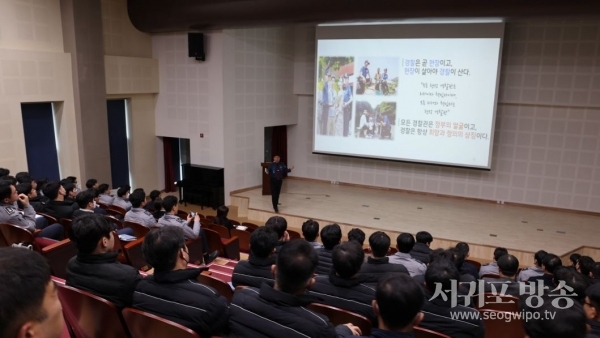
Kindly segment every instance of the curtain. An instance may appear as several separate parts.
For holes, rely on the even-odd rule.
[[[273,127],[272,138],[272,152],[273,157],[275,156],[279,156],[282,162],[288,165],[287,160],[287,126],[277,126]]]
[[[173,153],[172,151],[173,147],[173,143],[177,141],[175,138],[163,137],[164,162],[165,186],[165,192],[171,192],[175,191],[175,183],[174,185],[175,178],[175,174],[173,164]]]

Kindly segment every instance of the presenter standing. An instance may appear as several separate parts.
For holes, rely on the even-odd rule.
[[[273,160],[268,169],[268,173],[270,177],[270,182],[273,208],[276,213],[278,213],[278,205],[279,197],[281,190],[283,180],[287,174],[293,170],[295,166],[287,167],[284,163],[280,162],[280,157],[276,155]]]

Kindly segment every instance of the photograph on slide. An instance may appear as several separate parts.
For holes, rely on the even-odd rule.
[[[349,128],[352,115],[353,93],[353,84],[350,80],[354,72],[354,58],[346,56],[337,57],[321,56],[318,60],[318,71],[317,94],[318,101],[317,112],[318,127],[317,130],[319,135],[338,136],[348,137],[349,133]]]
[[[356,95],[396,96],[396,91],[399,79],[399,58],[395,57],[359,57],[356,63]]]
[[[354,133],[355,137],[359,138],[374,139],[381,139],[394,140],[394,127],[396,124],[396,102],[375,102],[364,100],[358,100],[356,103],[356,107],[354,119],[354,124],[355,128]]]

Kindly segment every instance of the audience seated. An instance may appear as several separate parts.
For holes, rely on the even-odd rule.
[[[131,306],[134,288],[141,279],[138,271],[130,265],[120,264],[117,260],[118,252],[113,251],[115,239],[113,233],[113,227],[105,217],[89,212],[74,219],[70,235],[70,239],[76,244],[79,253],[69,261],[67,265],[66,284],[89,292],[111,301],[119,308]],[[85,191],[78,195],[86,194]]]
[[[146,197],[143,191],[137,191],[132,192],[129,197],[129,201],[133,207],[125,214],[124,220],[141,224],[149,228],[152,227],[157,226],[157,222],[153,215],[144,208]]]
[[[542,262],[542,266],[544,269],[544,274],[540,276],[536,276],[528,278],[528,282],[537,282],[538,280],[542,280],[544,286],[548,286],[552,289],[555,285],[553,279],[553,273],[557,267],[562,266],[562,262],[560,258],[554,254],[548,253],[544,258]]]
[[[459,272],[460,276],[459,282],[466,283],[474,282],[478,279],[470,275],[467,271],[462,268],[465,262],[465,257],[463,253],[459,250],[454,248],[450,248],[449,250],[451,260],[455,265]]]
[[[157,198],[159,198],[161,193],[160,192],[159,190],[152,190],[149,195],[149,199],[151,199],[144,205],[144,209],[145,209],[150,212],[154,212],[154,202],[155,202]]]
[[[60,338],[63,331],[64,323],[61,304],[59,300],[56,287],[51,278],[50,268],[45,259],[38,253],[26,249],[9,247],[0,249],[0,279],[2,283],[0,290],[0,337],[11,338]]]
[[[591,257],[587,256],[581,256],[578,260],[576,266],[576,270],[580,273],[587,278],[592,278],[592,272],[594,268],[595,262]]]
[[[467,273],[472,276],[473,276],[474,280],[479,278],[479,270],[476,266],[469,262],[465,261],[462,266],[461,270],[459,272],[463,275]],[[469,247],[468,243],[462,242],[460,242],[456,244],[455,249],[459,251],[464,255],[465,259],[465,260],[469,258],[470,247]]]
[[[369,277],[359,274],[364,258],[364,252],[360,244],[354,241],[348,241],[336,246],[333,250],[332,255],[333,271],[328,275],[319,275],[315,277],[315,282],[309,289],[311,295],[317,296],[320,300],[317,302],[343,309],[359,314],[371,320],[373,324],[376,324],[376,317],[373,311],[372,302],[375,298],[375,288],[366,284]]]
[[[75,184],[66,182],[65,184],[61,183],[65,191],[65,196],[64,201],[71,204],[75,203],[75,199],[79,191],[76,186]]]
[[[508,254],[500,257],[497,262],[499,269],[499,278],[482,278],[485,282],[483,292],[520,297],[520,283],[515,281],[515,276],[518,270],[519,262],[515,256]]]
[[[159,219],[165,215],[166,215],[166,212],[163,206],[163,202],[162,198],[158,197],[154,202],[154,208],[153,215],[155,219]]]
[[[165,318],[192,329],[203,338],[218,335],[226,330],[229,317],[229,308],[226,299],[220,295],[212,288],[201,284],[196,281],[203,269],[187,269],[189,258],[188,250],[185,244],[185,238],[181,227],[168,226],[152,230],[145,236],[142,246],[143,255],[147,263],[154,267],[154,273],[141,280],[136,287],[133,298],[133,307]]]
[[[230,209],[226,206],[224,205],[217,208],[217,213],[215,217],[212,221],[215,224],[223,225],[229,229],[233,229],[234,227],[233,223],[227,218],[229,210]]]
[[[524,321],[524,327],[527,338],[582,338],[586,337],[586,316],[581,305],[576,303],[570,307],[556,307],[552,305],[551,301],[545,300],[542,305],[536,308],[526,307],[524,311],[524,315],[531,319]],[[554,319],[550,320],[548,314],[552,314]]]
[[[342,238],[342,234],[341,229],[338,224],[334,223],[326,226],[321,229],[320,236],[324,247],[320,249],[317,249],[318,259],[318,264],[315,272],[318,274],[329,275],[332,271],[333,266],[332,259],[332,254],[334,247],[340,244]]]
[[[595,336],[600,337],[600,284],[596,284],[591,286],[587,289],[585,293],[585,297],[583,307],[589,324],[591,328],[590,334]]]
[[[553,287],[552,285],[546,290],[546,294],[552,297],[563,295],[568,295],[573,301],[578,301],[582,306],[584,302],[586,289],[590,286],[589,279],[573,269],[569,267],[559,266],[554,270],[553,277]]]
[[[26,182],[24,183],[19,183],[16,187],[17,193],[27,195],[30,204],[36,212],[43,212],[45,208],[45,204],[42,200],[37,194],[37,190],[33,187],[31,183]],[[23,205],[17,200],[19,208],[23,209]]]
[[[302,232],[304,239],[310,243],[315,249],[320,249],[324,246],[319,242],[315,241],[319,235],[319,224],[316,220],[309,219],[303,223],[302,228]]]
[[[336,328],[329,322],[328,318],[304,307],[313,302],[313,298],[305,294],[305,290],[314,282],[313,275],[318,262],[318,257],[316,252],[310,244],[303,240],[293,240],[281,248],[277,258],[277,263],[273,270],[275,278],[275,283],[273,287],[264,282],[259,289],[249,288],[236,291],[231,304],[231,315],[229,319],[230,338],[264,337],[277,338],[285,337],[292,338],[300,337],[323,338],[333,338],[342,335],[360,335],[359,330],[351,324],[340,325]]]
[[[114,197],[110,195],[110,188],[108,184],[103,183],[99,185],[98,190],[100,193],[99,198],[99,202],[100,202],[107,205],[112,205],[114,202]]]
[[[277,234],[278,238],[278,243],[276,249],[276,253],[278,253],[282,246],[286,244],[290,240],[289,235],[287,231],[287,220],[280,216],[271,216],[265,224],[265,227],[269,228]]]
[[[439,258],[430,263],[425,274],[425,283],[426,287],[425,298],[425,302],[423,308],[424,317],[420,325],[425,328],[445,334],[455,338],[465,338],[469,337],[480,338],[484,338],[485,332],[482,320],[477,315],[477,310],[467,307],[458,304],[462,303],[460,299],[456,299],[457,295],[451,292],[453,283],[457,283],[460,277],[459,272],[451,261],[443,258]],[[460,312],[466,313],[459,319],[451,317]],[[452,297],[457,302],[456,306],[452,307]],[[469,311],[474,314],[468,315]]]
[[[519,274],[517,280],[523,282],[528,281],[529,277],[542,276],[544,272],[542,268],[542,262],[544,258],[548,253],[543,250],[538,250],[534,255],[534,266],[522,270]]]
[[[592,271],[592,276],[594,277],[590,279],[590,283],[593,284],[595,284],[600,283],[600,262],[596,262]]]
[[[502,247],[497,247],[494,251],[493,262],[481,266],[479,273],[479,277],[481,277],[486,274],[494,274],[498,275],[499,273],[498,269],[497,260],[502,256],[508,254],[508,250]]]
[[[363,247],[366,236],[364,232],[360,229],[356,228],[352,228],[348,233],[348,241],[355,241],[360,244],[361,247]]]
[[[124,185],[126,186],[120,187],[117,191],[117,197],[114,198],[112,205],[114,205],[122,208],[126,210],[124,211],[129,211],[132,207],[131,203],[128,200],[130,193],[130,189],[132,188],[128,185]]]
[[[77,195],[76,199],[79,209],[73,212],[73,218],[76,219],[76,218],[91,214],[96,214],[102,217],[106,217],[103,215],[95,212],[94,190],[92,189],[81,192]],[[111,225],[113,230],[117,230],[118,235],[124,234],[132,236],[134,235],[134,231],[130,228],[118,229],[116,225]]]
[[[194,239],[201,237],[202,247],[204,254],[204,258],[205,264],[207,264],[214,260],[218,255],[218,250],[208,254],[209,246],[205,234],[201,226],[199,214],[194,217],[188,216],[186,221],[177,216],[178,208],[178,201],[177,197],[171,196],[166,196],[162,203],[167,213],[163,217],[159,219],[156,225],[160,227],[174,226],[182,229],[184,235],[187,240]],[[193,228],[191,228],[187,225],[193,220]]]
[[[368,277],[367,282],[370,283],[376,283],[388,273],[400,273],[409,274],[408,270],[401,264],[390,264],[387,255],[390,247],[391,241],[390,237],[385,232],[377,231],[372,234],[369,238],[369,243],[372,257],[368,257],[366,262],[361,266],[360,274]]]
[[[581,255],[577,253],[572,253],[569,258],[570,262],[570,266],[574,267],[575,269],[577,262],[581,256]]]
[[[249,286],[260,288],[261,284],[265,282],[273,284],[273,276],[271,268],[275,263],[275,257],[274,253],[278,240],[277,235],[271,229],[264,227],[259,227],[250,235],[250,254],[248,260],[239,261],[233,270],[232,281],[233,286],[237,287],[238,285]]]
[[[389,256],[389,262],[395,264],[400,264],[406,267],[411,276],[420,275],[424,274],[426,270],[426,265],[419,261],[411,257],[410,253],[413,248],[415,244],[415,240],[412,234],[408,233],[401,233],[397,238],[397,247],[398,251],[396,254]]]
[[[88,179],[86,183],[86,188],[89,189],[98,189],[99,185],[97,180],[92,178],[93,179]]]
[[[65,199],[66,195],[66,192],[64,187],[59,184],[61,183],[54,181],[50,181],[43,187],[44,195],[50,199],[46,204],[45,212],[58,220],[63,219],[61,218],[72,219],[73,217],[73,212],[80,208],[74,201]]]
[[[92,188],[85,190],[89,192],[94,196],[94,201],[93,212],[101,215],[106,216],[108,215],[107,211],[98,205],[100,192],[96,189],[95,188]]]
[[[427,265],[430,261],[430,255],[432,251],[430,248],[430,245],[433,240],[432,236],[429,232],[421,231],[416,234],[416,242],[413,248],[410,252],[410,256],[415,259]]]

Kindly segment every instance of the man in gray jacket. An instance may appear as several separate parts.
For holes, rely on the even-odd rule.
[[[144,209],[145,201],[146,197],[144,192],[141,190],[136,190],[130,195],[129,200],[133,208],[127,212],[124,219],[126,221],[138,223],[150,228],[157,226],[157,221],[151,213]]]
[[[415,240],[412,234],[408,233],[401,233],[397,238],[397,247],[398,251],[396,254],[389,256],[389,263],[396,264],[402,264],[408,271],[412,278],[413,276],[426,274],[425,273],[427,269],[426,265],[415,259],[411,257],[410,252],[413,248],[415,244]]]

